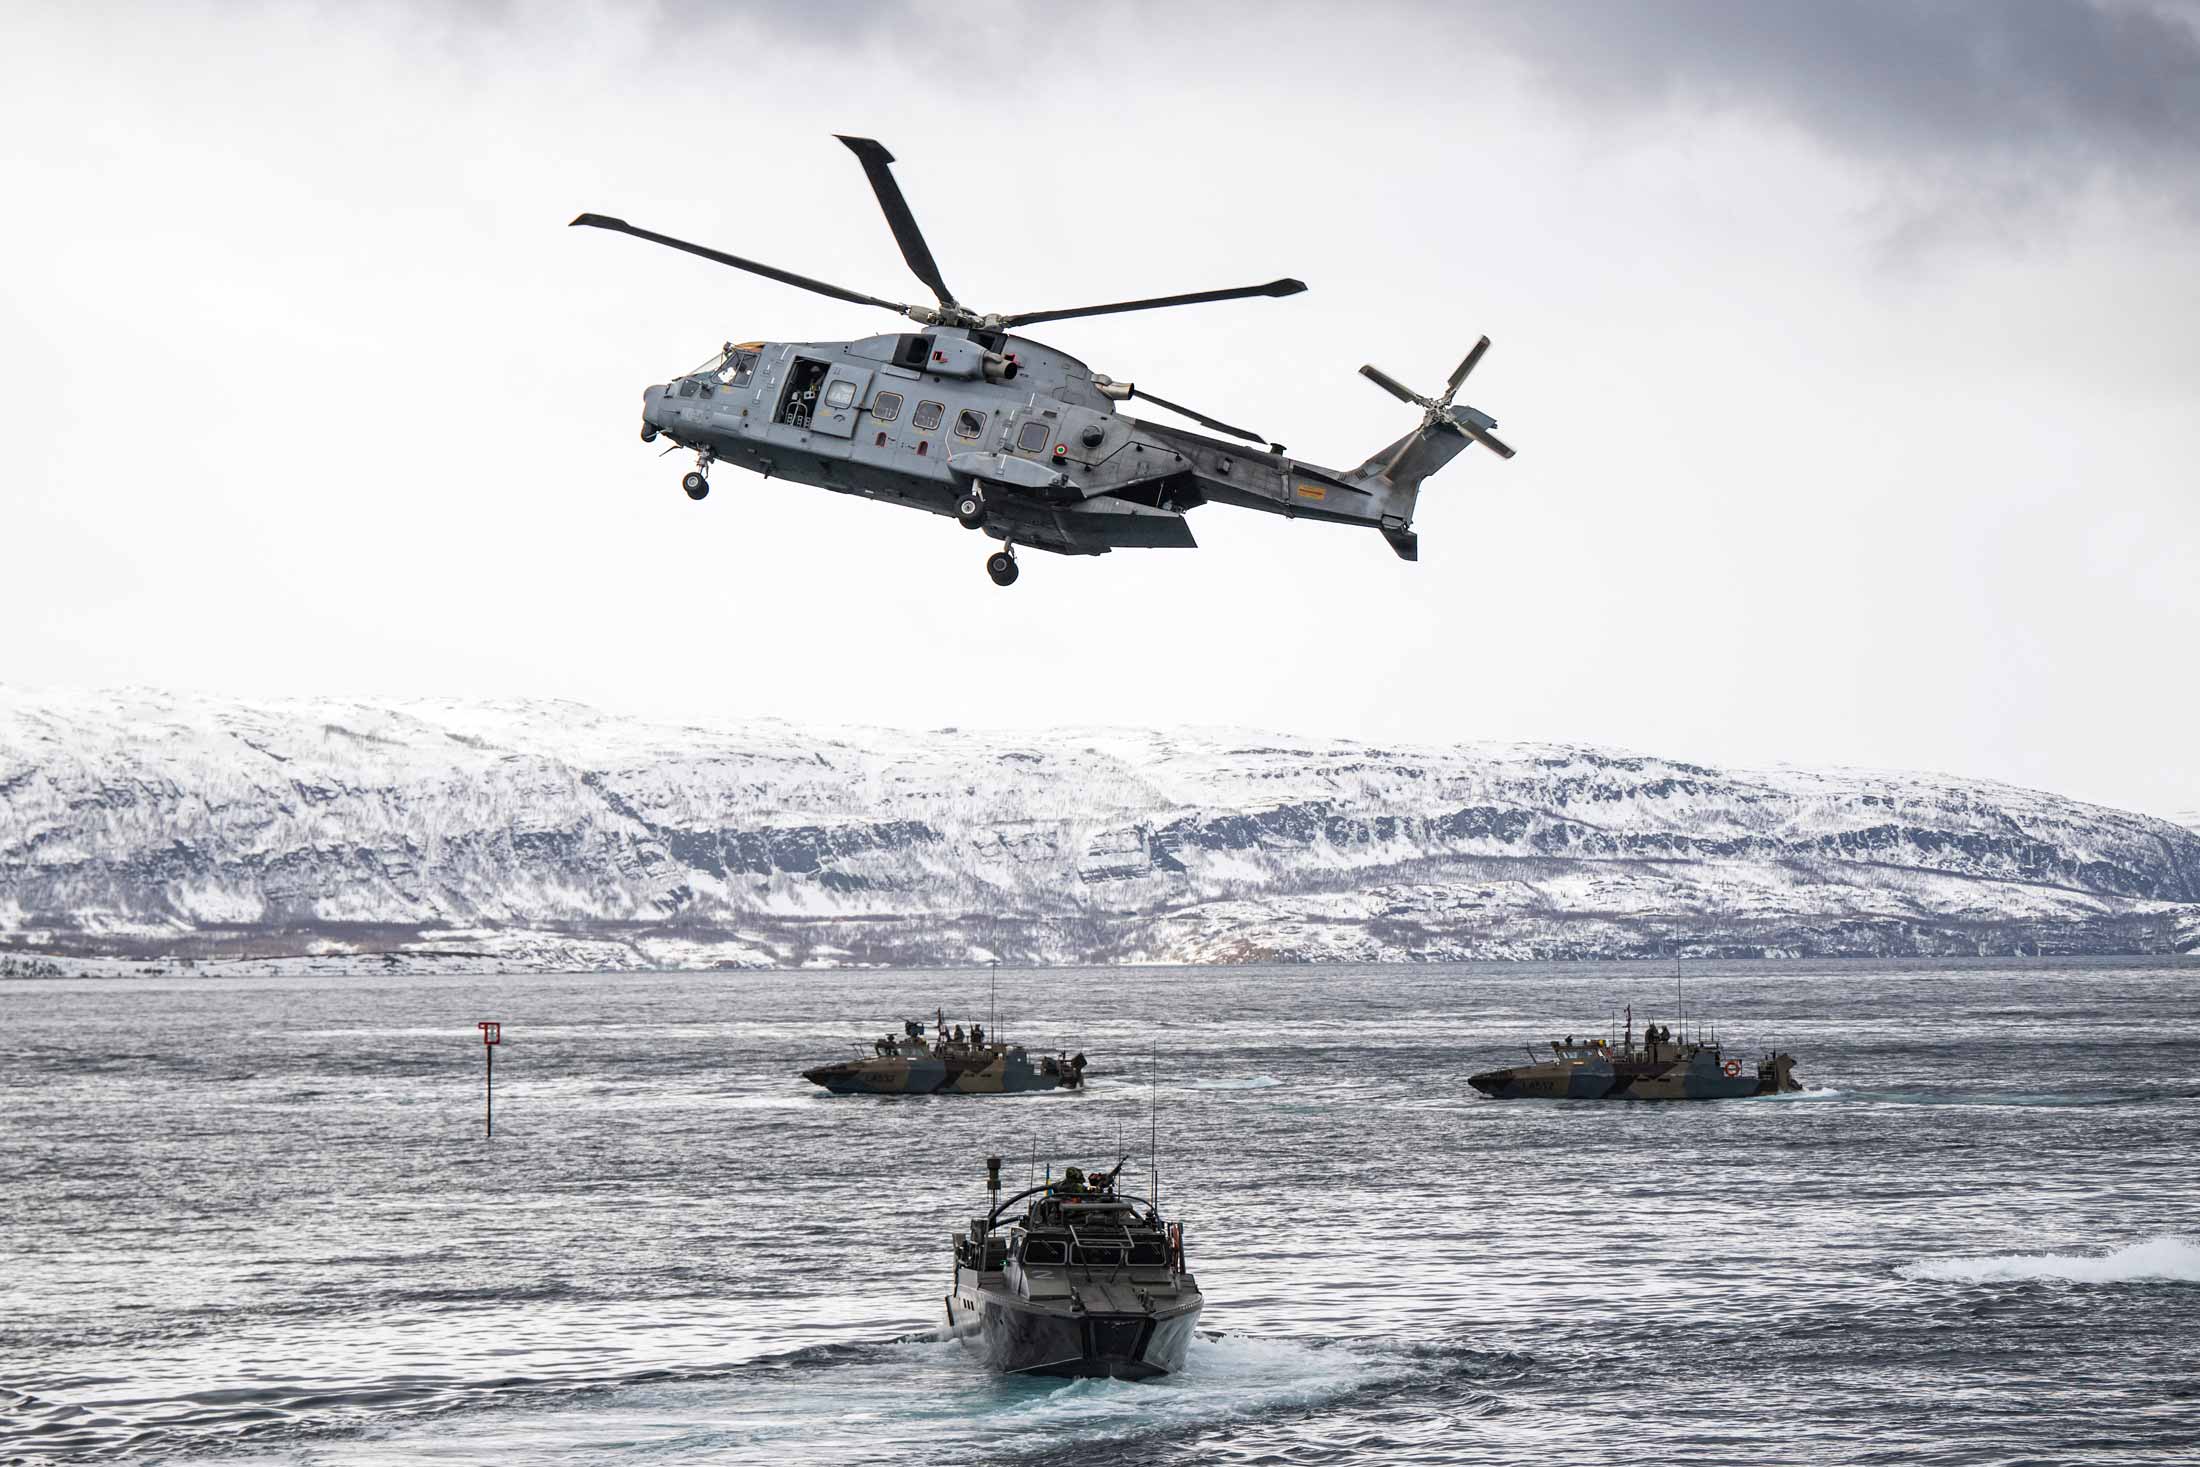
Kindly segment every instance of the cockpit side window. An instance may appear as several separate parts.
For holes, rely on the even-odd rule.
[[[750,385],[759,359],[759,353],[747,350],[736,350],[718,374],[721,383],[732,388],[744,388]]]

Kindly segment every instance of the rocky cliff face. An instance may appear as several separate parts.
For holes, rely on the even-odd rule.
[[[35,955],[411,954],[525,966],[1426,959],[1764,953],[2147,951],[2200,947],[2200,835],[2178,824],[2001,785],[1917,774],[1719,768],[1553,744],[1395,747],[1228,732],[1068,729],[1039,734],[806,730],[771,722],[695,728],[615,718],[575,704],[225,700],[142,692],[63,694],[0,688],[0,947]]]

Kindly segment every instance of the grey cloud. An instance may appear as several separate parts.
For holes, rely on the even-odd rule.
[[[1260,15],[1263,44],[1277,65],[1321,54],[1341,41],[1397,58],[1403,71],[1452,85],[1472,83],[1477,48],[1493,48],[1524,63],[1544,89],[1568,101],[1631,114],[1677,106],[1756,112],[1789,120],[1832,149],[1945,177],[1984,168],[1980,198],[2005,200],[2112,171],[2200,204],[2200,4],[2193,0],[1616,0],[1377,0],[1343,20],[1331,5],[1288,0]],[[946,61],[964,78],[1029,64],[1037,40],[1061,35],[1063,14],[1047,7],[964,0],[752,0],[724,7],[683,7],[651,0],[618,12],[662,56],[746,58],[756,45],[837,49],[868,65],[882,61],[921,74]],[[555,31],[560,5],[516,0],[390,0],[396,12],[462,46],[468,37],[508,40]],[[1243,32],[1249,12],[1221,0],[1131,0],[1119,34],[1140,37],[1167,57]],[[1139,87],[1146,72],[1125,64],[1125,89]]]
[[[2187,203],[2200,203],[2200,31],[2194,7],[2060,0],[2005,4],[1981,0],[1750,0],[1672,0],[1656,5],[1607,5],[1588,0],[1550,0],[1524,9],[1492,7],[1473,16],[1477,35],[1530,65],[1544,83],[1583,99],[1633,109],[1675,104],[1753,110],[1787,118],[1835,149],[1879,161],[2008,170],[2044,168],[2065,182],[2109,171],[2172,191]]]

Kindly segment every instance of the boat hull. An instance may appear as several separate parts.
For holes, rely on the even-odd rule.
[[[1469,1083],[1482,1092],[1501,1099],[1601,1099],[1613,1090],[1616,1078],[1613,1066],[1608,1063],[1580,1064],[1547,1063],[1470,1075]]]
[[[971,1055],[951,1052],[842,1061],[805,1070],[802,1077],[835,1095],[998,1094],[1081,1088],[1082,1070],[1047,1058],[1034,1065],[1026,1055],[997,1052]]]
[[[1198,1300],[1153,1313],[1103,1313],[1042,1306],[988,1291],[979,1304],[979,1319],[963,1337],[991,1369],[1001,1373],[1074,1378],[1095,1377],[1136,1380],[1164,1376],[1183,1368],[1201,1308]]]
[[[1546,1063],[1482,1072],[1469,1077],[1470,1086],[1495,1099],[1718,1100],[1799,1091],[1802,1087],[1792,1077],[1792,1059],[1782,1054],[1763,1064],[1737,1064],[1731,1076],[1719,1056],[1706,1052],[1685,1058],[1652,1060],[1625,1058],[1603,1065]]]

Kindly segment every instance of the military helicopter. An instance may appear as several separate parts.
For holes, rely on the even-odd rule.
[[[840,136],[862,165],[908,266],[937,299],[937,306],[889,301],[587,212],[570,222],[631,235],[828,297],[891,310],[923,329],[841,342],[728,344],[692,372],[643,392],[642,441],[664,437],[697,456],[682,485],[694,501],[709,494],[709,470],[721,461],[764,475],[947,515],[1001,543],[985,564],[998,586],[1018,579],[1017,548],[1087,556],[1128,548],[1195,547],[1184,513],[1206,502],[1376,529],[1403,560],[1418,559],[1412,517],[1420,484],[1472,442],[1510,459],[1493,418],[1452,400],[1491,343],[1483,336],[1453,371],[1441,396],[1423,396],[1371,365],[1359,370],[1377,386],[1423,411],[1419,426],[1351,470],[1328,469],[1289,457],[1283,446],[1106,375],[1015,330],[1036,323],[1304,291],[1298,279],[1074,308],[994,314],[968,308],[951,293],[891,170],[893,155],[875,139]],[[1118,403],[1145,401],[1238,443],[1119,414]]]

